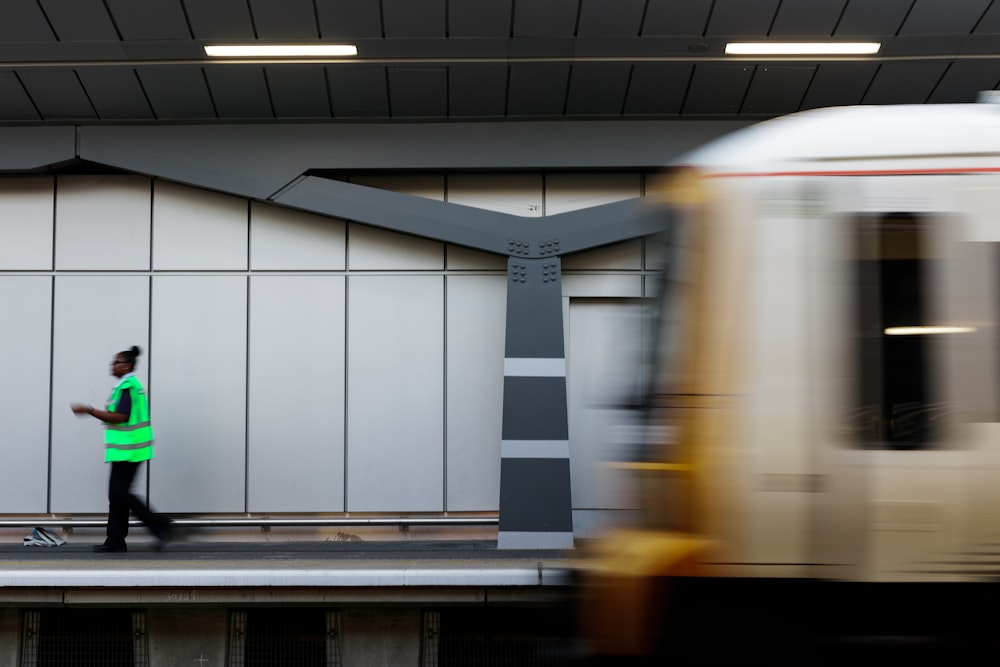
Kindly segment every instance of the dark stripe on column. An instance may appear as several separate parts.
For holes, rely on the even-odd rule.
[[[568,459],[503,459],[501,463],[501,477],[518,479],[519,485],[514,494],[506,495],[501,488],[501,517],[508,517],[502,530],[517,532],[573,532],[572,515],[565,511],[565,499],[571,496]]]
[[[568,439],[567,403],[565,377],[511,377],[504,377],[502,440],[563,440]]]

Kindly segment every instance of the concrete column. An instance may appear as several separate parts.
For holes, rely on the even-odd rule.
[[[340,613],[342,664],[357,667],[416,667],[420,666],[421,628],[421,611],[417,609],[384,609],[344,609]]]
[[[0,608],[0,665],[18,665],[19,650],[21,645],[21,613],[20,609]]]
[[[209,667],[226,665],[226,650],[228,619],[228,610],[195,608],[173,609],[153,607],[147,610],[146,625],[150,663],[150,667],[187,667],[196,666]]]
[[[508,279],[504,374],[498,548],[572,548],[573,541],[565,361],[560,260],[556,255],[542,258],[512,257],[508,260]],[[552,252],[559,252],[557,242]]]

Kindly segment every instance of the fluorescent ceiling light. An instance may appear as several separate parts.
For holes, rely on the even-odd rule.
[[[314,57],[345,56],[357,56],[357,46],[347,44],[262,44],[258,45],[250,44],[234,45],[208,45],[204,47],[206,55],[214,57]]]
[[[948,326],[910,326],[908,327],[889,327],[884,330],[885,335],[918,335],[937,334],[960,333],[970,333],[978,330],[974,327]]]
[[[877,42],[869,42],[851,43],[843,42],[817,43],[795,42],[731,42],[726,45],[725,54],[740,55],[857,55],[874,54],[879,51],[881,44]]]

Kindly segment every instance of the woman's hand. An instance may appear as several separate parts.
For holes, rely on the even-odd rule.
[[[78,416],[93,415],[93,406],[75,403],[71,405],[71,409],[74,414]]]

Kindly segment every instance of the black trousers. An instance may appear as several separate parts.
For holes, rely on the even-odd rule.
[[[135,514],[156,537],[163,539],[169,530],[170,521],[167,517],[155,513],[150,507],[130,491],[137,472],[143,462],[111,462],[108,497],[109,505],[106,545],[123,545],[128,534],[130,512]]]

